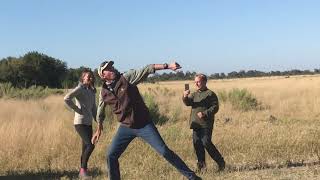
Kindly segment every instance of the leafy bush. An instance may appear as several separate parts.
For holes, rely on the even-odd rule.
[[[246,111],[251,110],[255,110],[258,108],[259,104],[257,100],[248,90],[244,89],[234,89],[229,92],[229,99],[232,105],[238,109]]]
[[[228,93],[225,91],[218,91],[217,96],[218,94],[219,100],[219,101],[224,102],[226,102],[228,99]]]
[[[261,105],[253,94],[252,94],[246,89],[241,89],[235,88],[228,92],[224,91],[218,92],[219,99],[223,102],[230,102],[233,108],[243,111],[256,110],[261,109]]]
[[[168,120],[168,118],[167,117],[162,115],[159,111],[159,107],[155,100],[155,97],[153,95],[146,93],[143,95],[144,101],[145,103],[148,108],[152,119],[154,123],[158,125],[162,125],[166,123]]]
[[[0,83],[0,98],[6,96],[8,94],[12,94],[14,92],[14,88],[11,83]]]
[[[0,97],[3,98],[14,98],[27,100],[28,99],[37,99],[46,97],[50,95],[58,94],[62,94],[64,93],[63,90],[59,89],[51,89],[46,87],[46,88],[39,86],[32,86],[28,88],[17,88],[13,87],[11,83],[0,83]]]

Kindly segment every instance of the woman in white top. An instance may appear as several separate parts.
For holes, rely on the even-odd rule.
[[[90,156],[94,149],[94,145],[91,141],[92,135],[92,119],[96,120],[96,101],[95,96],[96,90],[94,86],[95,79],[92,71],[88,70],[84,70],[81,75],[79,85],[65,96],[64,99],[66,105],[75,111],[74,121],[74,125],[76,130],[80,136],[82,140],[81,169],[80,167],[79,177],[88,177],[87,170],[87,164]],[[71,100],[75,97],[75,103]]]

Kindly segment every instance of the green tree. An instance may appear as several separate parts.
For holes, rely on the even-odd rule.
[[[25,87],[29,87],[33,85],[47,86],[51,88],[60,88],[62,87],[62,83],[66,75],[67,71],[66,63],[52,57],[50,57],[44,54],[36,52],[30,52],[23,56],[21,69],[22,79],[25,83]]]
[[[9,82],[14,86],[19,86],[19,85],[21,82],[21,75],[20,68],[22,64],[21,60],[19,58],[9,57],[8,58],[2,59],[0,62],[0,82],[7,83],[5,82]]]

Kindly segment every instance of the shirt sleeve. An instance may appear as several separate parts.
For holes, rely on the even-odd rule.
[[[77,87],[70,92],[68,93],[67,94],[64,98],[64,101],[67,106],[79,114],[82,114],[81,109],[80,110],[78,106],[76,106],[76,104],[71,100],[76,97],[80,94],[80,86]]]
[[[96,119],[97,113],[97,109],[96,102],[96,98],[94,98],[94,101],[92,109],[92,114],[95,121],[97,121],[97,117]]]
[[[105,117],[105,107],[106,105],[103,99],[102,94],[102,88],[99,94],[99,101],[97,111],[96,119],[98,123],[102,123],[104,121]]]
[[[190,96],[186,97],[182,97],[183,103],[187,106],[192,106],[194,104],[193,100],[194,94],[193,92]]]
[[[123,75],[127,81],[131,84],[137,85],[138,84],[142,81],[146,79],[147,78],[149,74],[151,74],[155,73],[155,70],[154,65],[151,64],[137,70],[130,70],[123,74]]]
[[[206,117],[210,117],[217,113],[219,109],[219,105],[218,98],[216,94],[212,92],[207,98],[208,98],[209,106],[209,107],[206,111],[202,112],[204,113]]]

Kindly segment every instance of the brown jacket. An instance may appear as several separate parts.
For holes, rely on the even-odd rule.
[[[104,85],[101,91],[102,98],[106,104],[111,106],[113,113],[117,115],[118,121],[124,125],[131,128],[140,128],[145,126],[151,118],[150,117],[148,109],[143,100],[136,85],[131,84],[121,75],[120,79],[116,83],[113,92],[111,91]]]
[[[97,116],[97,121],[101,122],[105,119],[105,115],[104,110],[106,105],[110,105],[114,114],[116,114],[118,121],[123,125],[132,128],[137,129],[143,127],[151,121],[151,118],[147,107],[144,102],[142,97],[139,92],[137,85],[142,81],[150,74],[155,72],[154,65],[148,65],[141,69],[137,70],[131,70],[121,75],[119,73],[119,78],[114,83],[111,90],[105,83],[103,86],[100,93],[98,109]]]

